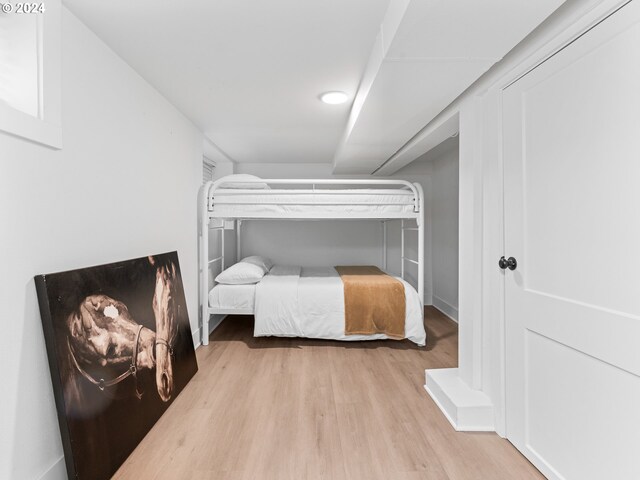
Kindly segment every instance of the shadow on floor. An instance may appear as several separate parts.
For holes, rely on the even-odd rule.
[[[410,350],[429,351],[436,347],[440,341],[457,335],[458,331],[457,324],[432,307],[425,307],[425,327],[427,335],[427,345],[423,347],[419,346],[408,340],[339,341],[293,337],[253,337],[254,317],[250,315],[236,315],[227,317],[211,335],[210,340],[212,344],[231,341],[240,341],[246,344],[248,348],[255,349],[286,348],[320,347],[370,349],[386,348],[400,350]]]

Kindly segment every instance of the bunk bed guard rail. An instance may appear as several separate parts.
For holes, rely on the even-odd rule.
[[[337,192],[333,189],[325,188],[316,189],[316,185],[346,186],[353,185],[355,186],[398,187],[409,190],[413,193],[414,212],[421,212],[420,204],[422,196],[418,190],[420,186],[404,180],[391,180],[383,179],[379,180],[341,179],[243,179],[241,183],[246,184],[251,183],[271,185],[291,185],[310,186],[314,194],[334,194]],[[238,180],[228,180],[222,178],[213,182],[207,182],[204,189],[207,200],[207,210],[212,212],[214,203],[214,194],[217,189],[222,188],[228,184],[238,183]],[[291,191],[290,194],[309,194],[305,191]],[[256,193],[255,190],[248,189],[243,193]],[[368,194],[375,195],[375,192],[370,190]],[[268,190],[260,192],[268,195]]]

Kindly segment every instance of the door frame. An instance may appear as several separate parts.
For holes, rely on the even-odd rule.
[[[506,403],[506,325],[504,272],[497,267],[497,261],[504,252],[505,225],[504,220],[504,177],[502,100],[504,91],[515,82],[559,52],[627,4],[635,0],[601,0],[585,13],[569,22],[560,32],[549,40],[532,48],[516,66],[503,75],[486,90],[473,98],[468,107],[476,120],[468,132],[464,132],[462,122],[460,136],[471,134],[474,138],[469,140],[480,148],[482,160],[480,171],[475,172],[482,180],[482,271],[481,341],[482,348],[479,357],[481,361],[482,390],[490,396],[494,404],[495,431],[504,438],[507,432]]]

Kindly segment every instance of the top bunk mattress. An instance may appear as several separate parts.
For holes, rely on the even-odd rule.
[[[369,216],[398,218],[410,215],[414,212],[414,195],[411,191],[403,189],[356,189],[324,190],[298,189],[265,190],[229,189],[217,189],[213,195],[213,202],[212,214],[217,217],[225,218],[251,218],[287,216],[291,217],[298,215],[302,217],[316,216],[321,219],[324,215]]]

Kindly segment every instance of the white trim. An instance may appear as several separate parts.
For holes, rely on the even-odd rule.
[[[505,384],[504,329],[504,276],[496,273],[497,260],[504,252],[504,235],[502,155],[502,92],[494,90],[487,94],[484,106],[486,113],[485,117],[487,127],[484,133],[483,170],[484,183],[483,200],[484,207],[483,216],[483,268],[481,280],[483,286],[482,307],[482,321],[485,325],[482,342],[485,370],[482,375],[486,378],[482,389],[491,396],[495,411],[496,432],[501,436],[506,437],[506,427],[504,419],[506,396]]]
[[[460,377],[456,368],[446,368],[444,369],[429,369],[425,371],[426,382],[424,388],[440,409],[456,431],[495,431],[493,406],[488,396],[480,391],[471,389]]]
[[[439,297],[432,293],[432,306],[434,307],[453,321],[458,323],[458,309]]]
[[[39,114],[35,117],[0,102],[0,132],[5,133],[57,149],[62,149],[61,104],[61,28],[62,17],[60,0],[47,0],[45,13],[41,14],[37,25],[38,37],[42,39],[38,53],[39,59],[39,78],[38,82],[39,94],[38,106]]]
[[[410,163],[417,158],[426,153],[449,138],[456,135],[459,131],[459,114],[457,110],[448,115],[429,123],[430,124],[413,137],[394,154],[374,171],[371,175],[382,176],[386,176],[391,175]]]
[[[65,461],[64,456],[62,456],[54,462],[52,466],[47,469],[37,480],[57,480],[67,478],[67,473]]]

